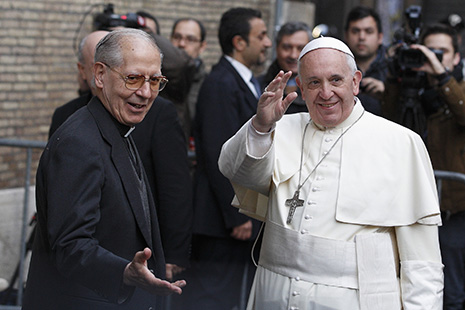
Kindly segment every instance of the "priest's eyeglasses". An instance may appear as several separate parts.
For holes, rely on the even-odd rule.
[[[168,80],[165,76],[161,75],[152,76],[148,78],[145,77],[145,75],[138,75],[132,74],[125,76],[105,63],[102,63],[106,66],[111,70],[119,75],[123,79],[125,83],[125,87],[130,90],[138,90],[143,86],[145,82],[149,82],[151,90],[154,92],[162,91],[168,82]]]

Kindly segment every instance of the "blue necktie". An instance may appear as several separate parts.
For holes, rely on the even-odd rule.
[[[259,98],[260,97],[262,93],[260,85],[258,81],[255,77],[252,76],[250,80],[255,87],[257,94],[257,98]]]

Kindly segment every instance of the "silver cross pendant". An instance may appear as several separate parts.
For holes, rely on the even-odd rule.
[[[294,194],[293,198],[292,199],[288,199],[286,200],[285,205],[290,208],[286,223],[289,224],[291,223],[296,209],[298,207],[302,207],[304,203],[304,200],[300,199],[299,198],[300,191],[298,189]]]

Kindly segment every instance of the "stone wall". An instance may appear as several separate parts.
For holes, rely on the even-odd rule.
[[[103,11],[102,0],[0,0],[0,138],[46,141],[52,114],[55,108],[76,97],[78,88],[75,49],[79,42],[91,29],[92,15]],[[114,4],[116,15],[145,10],[156,16],[160,23],[162,35],[169,36],[174,20],[181,17],[194,17],[202,21],[206,26],[208,47],[203,57],[208,67],[217,61],[220,55],[220,50],[217,40],[217,28],[222,13],[231,7],[243,6],[255,8],[262,11],[264,18],[268,23],[275,5],[273,0],[224,1],[220,0],[116,0],[104,2]],[[0,188],[13,188],[23,186],[25,155],[24,150],[0,146]],[[33,184],[40,151],[34,152],[31,182]]]

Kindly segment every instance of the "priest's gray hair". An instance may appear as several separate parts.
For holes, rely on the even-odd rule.
[[[125,28],[121,29],[114,30],[107,35],[98,42],[95,53],[94,60],[95,63],[100,62],[104,63],[111,67],[120,67],[123,63],[122,47],[124,42],[127,40],[141,39],[145,41],[154,47],[160,54],[161,59],[163,59],[163,55],[160,50],[155,41],[154,37],[145,32],[141,30],[130,28]]]

